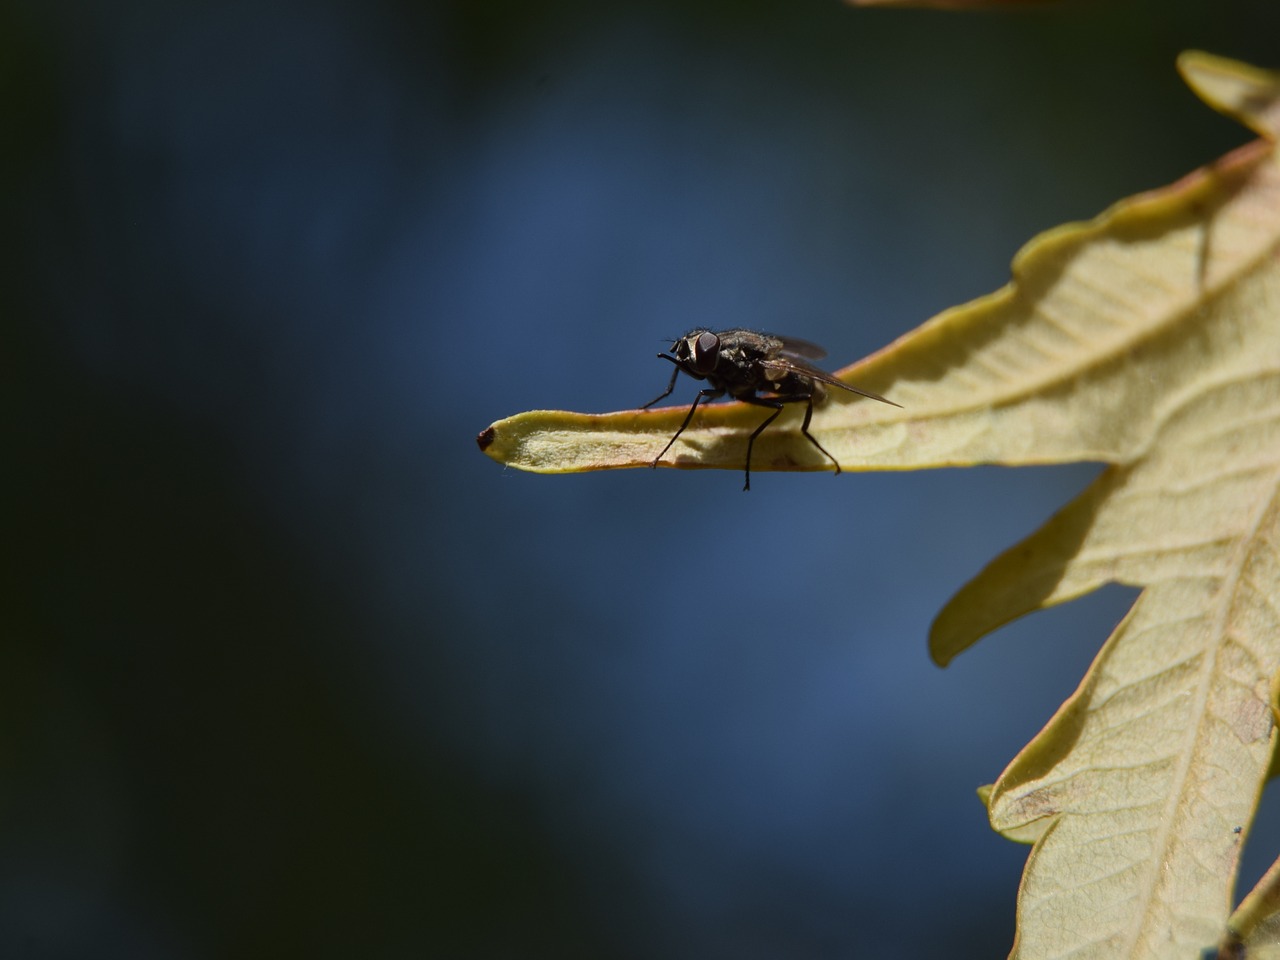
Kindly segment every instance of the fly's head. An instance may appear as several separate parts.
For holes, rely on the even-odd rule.
[[[705,329],[692,331],[674,342],[671,348],[672,355],[664,357],[673,362],[682,371],[698,379],[704,379],[715,371],[720,358],[721,340],[717,334]]]

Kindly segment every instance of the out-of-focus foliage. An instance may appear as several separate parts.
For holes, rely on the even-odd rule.
[[[1064,0],[846,0],[850,5],[869,7],[877,6],[886,7],[909,7],[959,10],[999,9],[1006,10],[1020,8],[1037,7],[1062,3]]]

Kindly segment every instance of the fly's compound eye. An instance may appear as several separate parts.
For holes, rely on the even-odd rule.
[[[693,366],[698,373],[707,374],[713,372],[717,362],[720,345],[719,337],[715,334],[708,331],[699,335],[693,343]]]

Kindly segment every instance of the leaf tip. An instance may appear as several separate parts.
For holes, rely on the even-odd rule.
[[[939,668],[946,668],[957,655],[976,643],[985,631],[981,629],[974,629],[973,624],[966,621],[964,615],[965,607],[960,601],[965,592],[963,589],[960,594],[950,600],[937,615],[929,630],[928,643],[930,657]]]
[[[1255,67],[1241,62],[1196,50],[1188,50],[1179,54],[1176,63],[1180,75],[1197,96],[1214,109],[1247,126],[1270,141],[1280,138],[1280,73]]]
[[[492,444],[496,435],[493,426],[489,426],[479,433],[476,438],[477,445],[481,451],[487,451]]]

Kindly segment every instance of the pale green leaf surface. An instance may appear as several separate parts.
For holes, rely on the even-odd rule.
[[[1068,509],[1014,551],[1041,583],[1044,569],[1057,565],[1063,574],[1043,602],[1053,602],[1111,580],[1145,586],[1136,606],[1106,644],[1077,692],[996,782],[988,803],[993,826],[1015,839],[1032,839],[1047,827],[1028,865],[1020,900],[1020,945],[1028,956],[1176,956],[1189,956],[1219,939],[1227,915],[1241,832],[1250,823],[1275,742],[1269,679],[1280,659],[1280,618],[1274,597],[1280,578],[1280,498],[1280,377],[1280,373],[1209,389],[1170,416],[1148,454],[1132,467],[1112,467]],[[963,590],[955,603],[981,602],[992,567]],[[1060,557],[1063,550],[1084,526],[1073,557]],[[1017,574],[1006,570],[1001,595],[1013,590]]]
[[[984,463],[1022,464],[1096,460],[1110,464],[1092,485],[1037,532],[993,562],[946,606],[932,629],[931,650],[944,663],[984,634],[1016,617],[1116,582],[1143,588],[1137,603],[1103,648],[1078,689],[984,795],[994,827],[1014,839],[1033,843],[1018,903],[1017,958],[1193,958],[1226,935],[1239,853],[1270,765],[1276,738],[1271,683],[1280,670],[1280,166],[1266,140],[1249,144],[1166,188],[1120,202],[1091,222],[1060,227],[1033,240],[1015,257],[1012,284],[985,298],[944,313],[840,375],[904,406],[838,398],[815,413],[812,430],[847,471]],[[556,472],[647,465],[679,425],[685,408],[594,416],[538,411],[495,423],[481,438],[487,454],[523,469]],[[1187,54],[1178,66],[1205,100],[1275,139],[1280,92],[1276,76],[1202,54]],[[741,469],[746,435],[760,420],[760,411],[731,403],[701,412],[670,453],[675,466]],[[798,410],[757,440],[753,470],[829,468],[798,432]],[[1234,918],[1235,935],[1263,950],[1276,920],[1266,906]]]
[[[1275,73],[1200,51],[1188,51],[1179,58],[1178,67],[1184,78],[1210,106],[1253,130],[1268,139],[1275,140],[1280,129],[1280,99],[1275,98]]]
[[[996,560],[950,602],[936,621],[930,643],[943,663],[982,634],[1014,617],[1117,581],[1144,588],[1136,605],[1105,645],[1076,693],[996,781],[987,798],[993,826],[1012,839],[1035,842],[1019,893],[1017,957],[1197,957],[1226,934],[1239,853],[1272,759],[1276,739],[1271,685],[1280,665],[1280,263],[1280,209],[1255,192],[1257,203],[1234,211],[1271,234],[1251,266],[1243,264],[1226,283],[1212,280],[1231,212],[1219,208],[1205,218],[1205,295],[1167,328],[1200,354],[1152,397],[1151,431],[1043,528]],[[1251,124],[1266,130],[1280,95],[1274,76],[1244,69],[1232,78],[1221,60],[1192,55],[1180,64],[1194,84],[1202,63],[1211,82],[1203,94],[1224,97],[1234,112],[1244,103],[1263,107]],[[1275,948],[1274,896],[1237,917],[1230,923],[1254,957]],[[1226,161],[1257,153],[1251,184],[1274,178],[1275,161],[1257,144]]]

